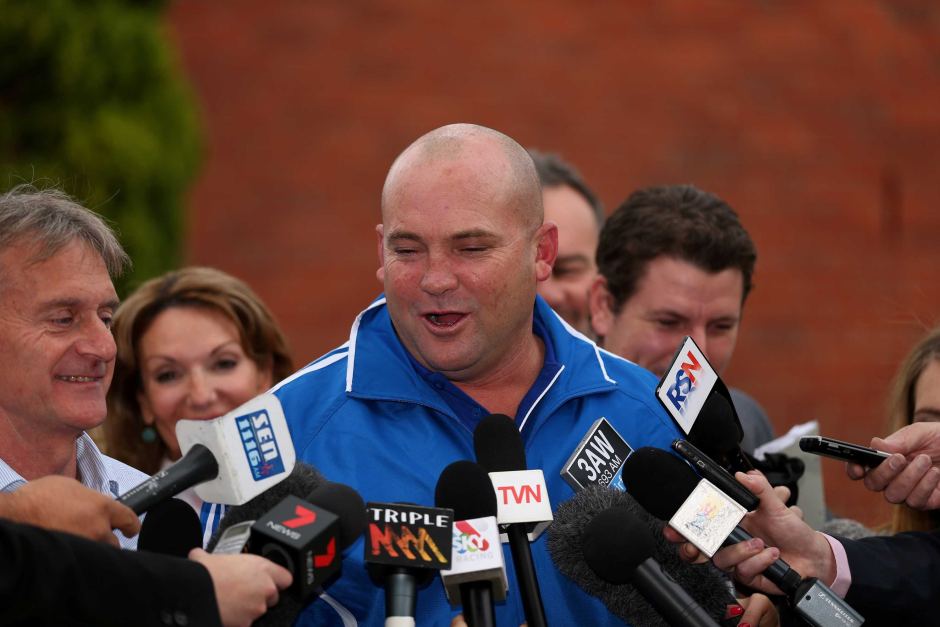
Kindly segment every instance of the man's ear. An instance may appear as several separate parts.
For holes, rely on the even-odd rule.
[[[590,321],[593,331],[602,340],[611,330],[615,321],[614,300],[607,287],[607,282],[604,276],[598,275],[590,285],[588,302],[590,311]]]
[[[539,228],[535,235],[537,247],[536,252],[536,277],[539,282],[544,281],[551,277],[552,269],[556,259],[558,251],[558,230],[556,225],[552,222],[545,222]]]
[[[379,265],[376,274],[377,279],[384,285],[385,270],[384,261],[384,224],[378,224],[375,228],[377,236],[377,249]]]

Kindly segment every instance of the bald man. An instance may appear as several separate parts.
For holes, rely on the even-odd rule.
[[[557,249],[557,227],[544,222],[540,186],[531,158],[514,140],[494,130],[462,123],[434,130],[410,145],[393,163],[382,192],[381,223],[377,227],[378,277],[385,291],[354,320],[349,342],[322,357],[275,388],[289,422],[299,458],[316,465],[327,477],[353,485],[366,501],[434,504],[435,485],[443,469],[454,461],[474,458],[473,430],[489,413],[502,413],[515,419],[525,445],[528,467],[543,469],[551,502],[557,504],[574,496],[558,472],[594,421],[605,416],[631,445],[667,447],[678,434],[653,397],[655,377],[649,372],[600,350],[564,324],[536,294],[536,285],[550,276]],[[383,590],[367,576],[360,542],[346,554],[342,577],[305,611],[297,625],[383,625],[385,613]],[[556,625],[623,625],[596,599],[587,595],[556,570],[548,554],[544,533],[531,547],[546,613]],[[457,610],[449,606],[439,577],[418,593],[417,625],[449,625]],[[510,589],[509,598],[497,607],[497,624],[518,626],[525,621],[510,554],[504,546]]]

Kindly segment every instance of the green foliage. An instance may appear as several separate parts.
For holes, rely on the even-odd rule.
[[[164,1],[119,0],[0,0],[0,192],[25,181],[40,187],[60,187],[113,222],[134,264],[133,272],[122,280],[119,289],[179,265],[183,232],[183,194],[195,172],[201,154],[194,100],[182,77],[163,22]]]

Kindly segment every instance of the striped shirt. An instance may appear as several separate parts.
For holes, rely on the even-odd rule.
[[[148,478],[144,473],[101,453],[90,436],[85,432],[76,441],[76,451],[78,478],[83,485],[108,496],[117,497]],[[0,458],[0,492],[12,492],[26,484],[26,480]],[[114,531],[123,549],[137,549],[137,536],[128,539],[119,531]]]

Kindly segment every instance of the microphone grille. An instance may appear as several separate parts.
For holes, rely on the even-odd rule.
[[[480,421],[474,432],[474,447],[477,460],[488,472],[495,472],[525,470],[527,466],[523,443],[515,422],[507,416],[502,414],[491,414]]]
[[[601,512],[594,517],[585,528],[582,538],[582,550],[586,563],[602,580],[615,584],[622,584],[630,582],[634,571],[644,561],[654,555],[655,547],[654,540],[648,527],[624,507],[615,506]]]
[[[454,520],[465,520],[497,515],[497,504],[495,490],[487,472],[481,465],[471,461],[461,460],[448,465],[442,472],[435,487],[435,506],[454,509]]]
[[[664,450],[650,447],[644,447],[634,451],[625,461],[623,467],[623,478],[629,492],[641,506],[654,516],[662,520],[669,520],[697,486],[699,478],[688,464],[674,455]]]

